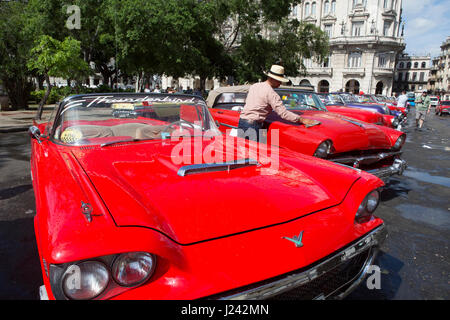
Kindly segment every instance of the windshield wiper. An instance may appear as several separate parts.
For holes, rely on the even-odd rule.
[[[104,143],[99,146],[102,147],[103,147],[111,145],[118,143],[132,142],[148,140],[150,139],[139,139],[133,138],[135,139],[128,139],[120,140],[109,142]]]
[[[322,110],[322,109],[314,105],[308,104],[302,104],[305,106],[311,107],[317,109],[318,110]]]

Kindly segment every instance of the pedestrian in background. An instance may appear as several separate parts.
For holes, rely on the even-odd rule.
[[[427,91],[423,91],[422,95],[418,97],[415,99],[416,115],[416,128],[417,126],[420,130],[421,129],[425,121],[426,117],[426,115],[430,113],[430,106],[431,108],[430,99],[428,95],[427,96]]]
[[[400,107],[406,107],[406,105],[408,98],[406,94],[406,92],[407,91],[403,90],[397,99],[397,106]]]

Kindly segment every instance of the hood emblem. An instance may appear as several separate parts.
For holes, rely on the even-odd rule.
[[[100,214],[92,214],[93,209],[90,203],[86,203],[82,201],[81,202],[81,211],[82,213],[85,217],[88,222],[91,222],[93,216],[103,216]]]
[[[288,240],[292,242],[296,245],[297,248],[303,247],[302,239],[303,233],[303,231],[301,231],[299,235],[300,236],[295,236],[292,238],[286,237],[282,237],[282,239],[284,239]]]

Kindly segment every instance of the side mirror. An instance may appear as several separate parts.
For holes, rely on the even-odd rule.
[[[41,133],[38,127],[36,126],[31,126],[28,130],[28,135],[29,133],[30,137],[37,140],[40,145],[41,141]]]

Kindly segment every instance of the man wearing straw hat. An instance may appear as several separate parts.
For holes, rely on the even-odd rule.
[[[319,121],[303,118],[299,115],[287,110],[278,94],[273,90],[282,84],[291,81],[284,77],[284,67],[277,65],[273,65],[268,73],[263,73],[267,76],[267,80],[263,82],[253,84],[249,89],[245,105],[240,115],[238,135],[240,137],[249,139],[259,141],[258,136],[259,130],[263,128],[263,124],[270,112],[273,111],[277,113],[282,119],[296,123],[301,123],[308,127],[320,124]],[[256,131],[256,135],[246,133],[247,129],[252,129]]]

